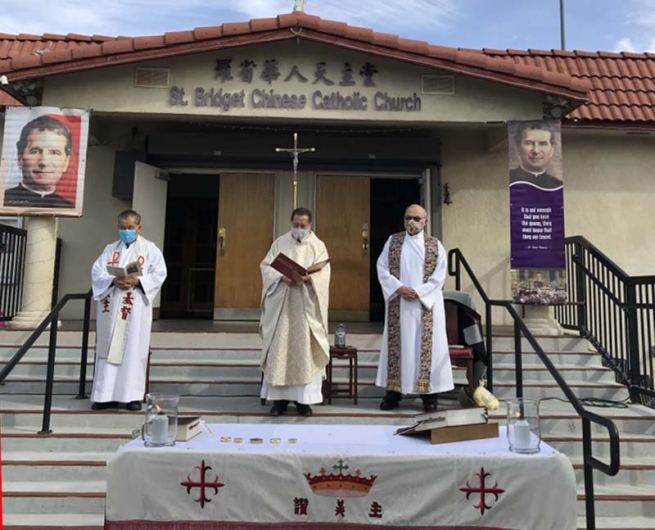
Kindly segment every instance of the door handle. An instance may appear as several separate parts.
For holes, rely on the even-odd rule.
[[[225,255],[226,243],[226,229],[224,228],[219,228],[218,233],[218,254],[221,256]]]
[[[365,255],[369,248],[369,236],[368,231],[369,230],[366,229],[362,230],[362,247],[363,255],[364,253]]]

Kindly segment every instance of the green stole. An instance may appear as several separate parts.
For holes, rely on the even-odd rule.
[[[400,373],[401,336],[400,315],[400,296],[395,296],[388,304],[388,313],[387,317],[388,329],[387,337],[388,341],[388,357],[387,390],[401,392]],[[422,312],[421,319],[421,343],[419,377],[416,386],[418,393],[431,393],[430,377],[431,373],[433,322],[433,311],[421,305]],[[426,283],[435,270],[439,255],[437,238],[425,235],[425,257],[423,271],[423,283]],[[400,280],[400,266],[402,249],[406,232],[395,233],[391,238],[389,249],[389,263],[390,273]]]

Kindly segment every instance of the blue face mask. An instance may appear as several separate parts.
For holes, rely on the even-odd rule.
[[[137,236],[136,230],[132,229],[122,229],[118,231],[119,237],[121,240],[127,244],[130,244],[135,241],[135,240]]]

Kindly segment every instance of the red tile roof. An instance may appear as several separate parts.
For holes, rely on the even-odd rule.
[[[137,38],[71,35],[0,35],[0,75],[5,74],[13,81],[154,59],[222,49],[240,45],[270,42],[299,37],[311,41],[333,45],[421,65],[568,98],[581,102],[585,100],[589,86],[574,77],[518,63],[510,64],[503,58],[497,58],[474,52],[430,45],[426,42],[404,39],[397,36],[327,20],[301,12],[281,15],[274,18],[256,19],[243,23],[228,23],[218,26]]]
[[[9,94],[5,92],[0,90],[0,107],[13,106],[22,106],[22,103],[17,100]]]
[[[0,35],[0,74],[6,74],[12,81],[146,60],[222,49],[245,44],[261,43],[297,37],[387,57],[560,96],[585,103],[568,114],[565,121],[575,125],[655,126],[655,53],[644,54],[548,50],[478,50],[443,47],[332,21],[303,13],[291,13],[272,18],[254,19],[244,23],[227,23],[222,25],[136,38],[74,35]]]
[[[569,75],[576,79],[590,83],[589,101],[569,113],[565,120],[568,124],[582,126],[589,125],[638,126],[645,125],[655,128],[655,54],[651,53],[638,54],[625,52],[621,53],[549,50],[499,50],[483,49],[483,53],[488,57],[501,58],[518,65],[532,66]]]

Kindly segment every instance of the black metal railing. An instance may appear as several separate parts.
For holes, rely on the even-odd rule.
[[[0,321],[9,321],[20,311],[22,299],[24,268],[27,238],[27,231],[19,228],[0,224]]]
[[[491,339],[492,315],[492,307],[503,307],[511,317],[514,324],[514,333],[516,376],[516,397],[523,397],[522,359],[522,339],[524,338],[533,349],[582,420],[583,466],[585,489],[586,530],[595,530],[595,512],[593,470],[597,470],[614,477],[620,470],[620,441],[618,429],[612,420],[586,410],[525,324],[511,302],[503,300],[490,300],[459,248],[449,251],[449,274],[455,277],[456,289],[461,291],[462,269],[465,271],[485,304],[486,321],[487,355],[489,362],[488,370],[492,376],[493,343]],[[609,438],[610,460],[609,464],[601,461],[593,456],[591,423],[601,426],[607,430]]]
[[[31,334],[25,342],[16,352],[0,372],[0,384],[4,382],[8,376],[29,350],[33,346],[44,331],[49,327],[49,340],[45,395],[43,411],[42,428],[39,434],[51,434],[50,424],[56,359],[59,314],[70,300],[84,300],[84,313],[79,384],[78,395],[79,400],[85,398],[86,372],[88,353],[92,291],[79,294],[66,294],[55,306]]]
[[[655,408],[654,368],[655,340],[655,276],[630,276],[586,239],[581,236],[566,238],[567,281],[568,297],[574,304],[556,309],[555,315],[565,328],[578,331],[601,353],[605,365],[614,369],[618,381],[628,386],[632,400]]]

